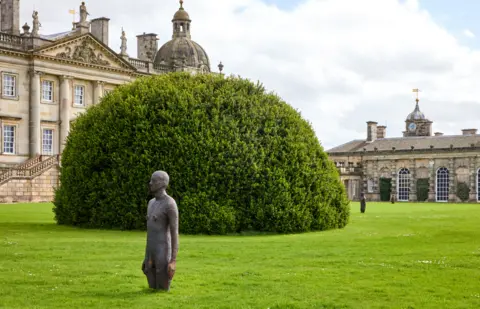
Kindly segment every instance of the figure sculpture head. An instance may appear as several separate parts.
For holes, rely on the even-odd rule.
[[[149,183],[149,188],[151,192],[151,193],[155,193],[161,190],[165,190],[168,186],[169,182],[169,176],[166,172],[162,171],[157,171],[152,174],[151,179]]]

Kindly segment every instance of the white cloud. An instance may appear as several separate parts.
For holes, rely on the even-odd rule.
[[[464,35],[469,38],[474,38],[476,37],[475,34],[468,29],[465,29],[463,32]]]
[[[452,34],[434,22],[428,13],[422,9],[417,0],[307,0],[292,11],[284,11],[256,0],[186,0],[184,5],[192,19],[192,37],[207,50],[214,70],[221,59],[227,72],[262,81],[268,89],[273,90],[301,112],[313,125],[322,144],[328,148],[355,138],[364,138],[366,134],[366,121],[373,119],[382,123],[388,122],[387,136],[401,136],[406,116],[415,108],[412,88],[421,88],[421,109],[434,123],[434,131],[442,131],[447,134],[459,134],[463,127],[477,127],[480,116],[480,52],[460,45]],[[136,53],[136,35],[145,32],[159,33],[161,45],[171,38],[171,19],[178,6],[177,2],[148,0],[126,1],[103,0],[86,2],[92,17],[111,17],[110,26],[111,48],[119,50],[120,27],[124,27],[128,36],[128,51],[133,57]],[[37,6],[44,33],[59,32],[71,28],[71,18],[67,9],[78,8],[80,1],[66,0],[60,2],[44,1]],[[29,19],[34,0],[22,0],[22,16]]]

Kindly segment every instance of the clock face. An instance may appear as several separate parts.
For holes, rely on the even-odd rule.
[[[411,123],[408,125],[408,129],[411,131],[414,131],[416,128],[416,124],[415,123]]]

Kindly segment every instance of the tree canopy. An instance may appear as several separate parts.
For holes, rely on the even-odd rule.
[[[328,159],[310,124],[293,108],[273,93],[267,93],[262,85],[241,78],[210,74],[191,75],[184,72],[142,78],[120,87],[103,97],[100,104],[88,108],[73,124],[62,155],[60,185],[55,194],[54,211],[58,223],[84,227],[122,229],[146,229],[145,213],[149,194],[147,185],[152,172],[164,169],[170,176],[170,185],[167,191],[177,202],[180,219],[180,232],[190,234],[222,234],[246,231],[258,231],[286,233],[342,228],[348,223],[349,203],[335,167]]]

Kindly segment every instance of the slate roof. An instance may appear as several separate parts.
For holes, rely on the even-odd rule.
[[[334,153],[355,152],[364,152],[364,147],[367,152],[374,152],[376,147],[378,151],[391,151],[393,146],[397,150],[411,150],[411,146],[413,146],[415,150],[430,150],[432,145],[434,149],[450,149],[453,145],[453,149],[464,148],[480,147],[480,135],[448,135],[450,136],[406,137],[389,138],[379,139],[368,143],[364,140],[354,140],[328,150],[327,153],[334,154]]]
[[[417,100],[416,106],[413,112],[408,115],[406,120],[408,121],[411,120],[427,120],[423,112],[420,111],[418,102]]]
[[[363,147],[367,144],[365,140],[353,140],[351,141],[333,148],[329,150],[327,150],[328,153],[345,152],[350,152],[355,151],[359,149],[363,151]]]
[[[68,31],[54,34],[46,35],[41,35],[39,36],[43,39],[52,40],[57,40],[61,39],[65,37],[77,35],[78,33],[77,31],[73,30],[72,31]]]

